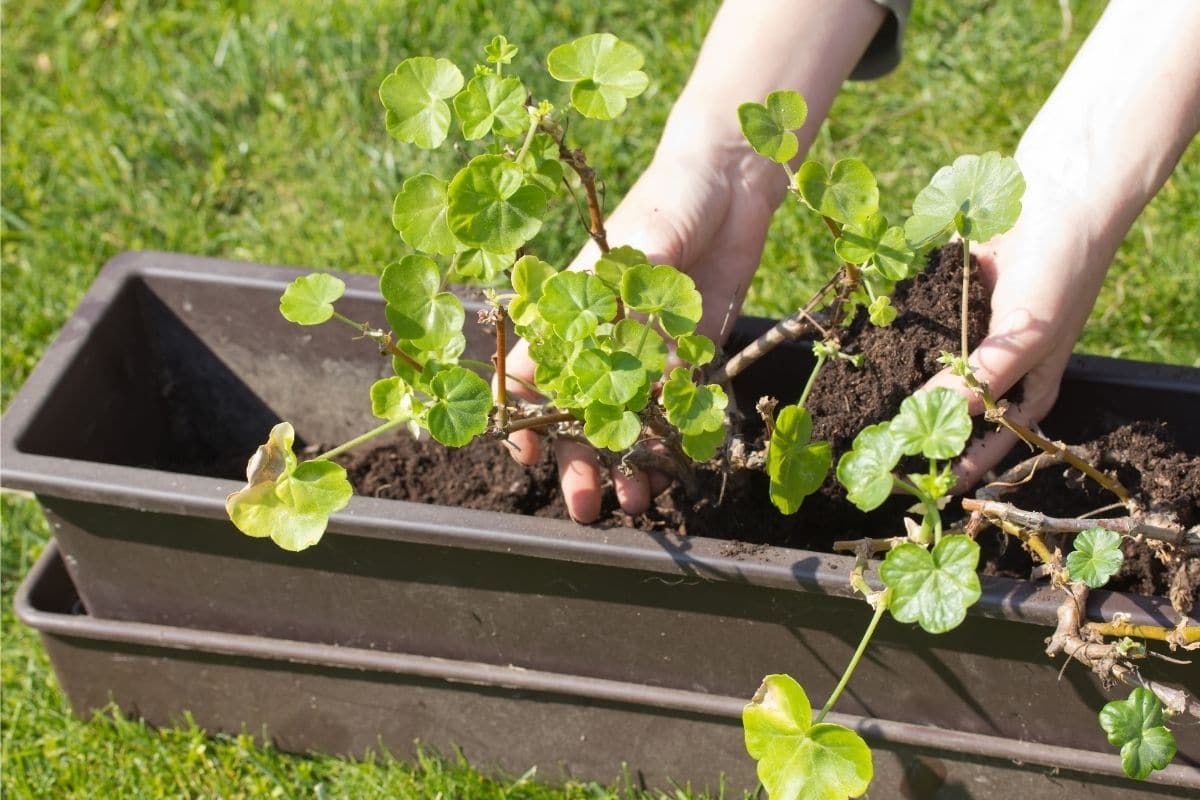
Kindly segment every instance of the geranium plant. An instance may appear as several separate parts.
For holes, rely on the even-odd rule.
[[[622,469],[653,467],[677,476],[710,459],[766,472],[773,504],[789,515],[827,481],[835,456],[829,443],[812,440],[813,420],[806,403],[819,374],[832,359],[861,360],[843,349],[842,334],[860,311],[877,327],[895,320],[891,291],[923,268],[928,250],[955,233],[962,238],[964,277],[962,353],[944,358],[984,400],[992,420],[1011,427],[1047,454],[1073,463],[1116,491],[1121,487],[1067,449],[1008,419],[1005,407],[976,380],[967,361],[966,316],[970,244],[1006,231],[1019,213],[1023,181],[1013,160],[994,153],[960,158],[936,174],[903,224],[893,224],[880,212],[880,192],[870,168],[854,158],[791,167],[808,109],[801,95],[784,90],[738,108],[742,129],[751,147],[786,171],[792,197],[830,232],[830,279],[806,304],[746,348],[725,358],[713,341],[696,332],[703,301],[691,278],[672,266],[651,263],[643,252],[608,240],[596,169],[568,135],[572,115],[612,121],[649,85],[639,50],[604,32],[553,48],[545,61],[550,75],[565,86],[558,105],[536,97],[510,68],[518,49],[500,35],[489,41],[469,78],[451,61],[426,55],[405,59],[378,89],[389,135],[422,149],[455,146],[468,158],[452,175],[418,174],[406,178],[394,200],[391,221],[412,252],[383,268],[379,283],[387,321],[353,319],[336,309],[346,286],[327,273],[298,277],[280,297],[280,314],[300,326],[341,322],[390,357],[393,374],[369,386],[368,399],[378,426],[305,461],[296,457],[292,425],[281,421],[249,461],[246,486],[227,497],[228,515],[244,534],[271,538],[287,551],[312,547],[353,493],[345,471],[333,458],[398,427],[454,448],[536,427],[587,440]],[[786,675],[768,675],[744,714],[746,744],[772,797],[830,798],[863,795],[872,776],[870,749],[856,732],[825,722],[885,614],[938,635],[957,627],[980,594],[974,531],[995,513],[996,497],[979,500],[966,531],[948,529],[941,516],[955,482],[950,467],[972,432],[965,398],[951,390],[935,389],[908,396],[893,419],[864,428],[837,462],[836,475],[854,506],[869,513],[895,492],[914,496],[919,514],[892,538],[851,543],[859,558],[849,580],[875,612],[835,691],[815,717],[802,685]],[[756,405],[768,433],[760,449],[749,454],[732,429],[729,381],[773,346],[812,333],[814,364],[799,400],[782,408],[766,397]],[[1131,775],[1142,777],[1167,762],[1173,749],[1163,716],[1189,707],[1126,670],[1116,678],[1137,684],[1131,698],[1105,706],[1100,719]],[[567,271],[536,256],[536,241],[552,203],[577,203],[581,192],[585,228],[601,254],[589,270]],[[1103,583],[1114,571],[1114,529],[1098,520],[1063,565],[1047,552],[1047,562],[1074,595]],[[535,370],[530,389],[542,403],[514,402],[508,396],[508,326],[528,343]],[[494,326],[497,350],[491,363],[464,358],[467,324]],[[486,311],[473,321],[448,285],[465,280],[488,286]],[[877,589],[866,581],[868,560],[884,551]],[[1124,642],[1112,666],[1137,656],[1136,647]],[[1037,551],[1037,534],[1013,532]],[[1059,633],[1079,637],[1079,620]]]

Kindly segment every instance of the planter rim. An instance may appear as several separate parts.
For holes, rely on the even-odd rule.
[[[190,652],[209,653],[255,660],[432,679],[450,683],[504,689],[652,709],[661,709],[729,720],[740,720],[746,700],[741,698],[574,675],[409,654],[146,623],[98,619],[84,614],[66,614],[38,608],[33,596],[52,569],[63,569],[56,544],[51,540],[16,593],[13,606],[19,620],[40,634]],[[975,756],[1032,764],[1074,772],[1126,778],[1118,755],[922,725],[832,712],[826,719],[852,729],[869,741],[967,753]],[[1151,775],[1147,783],[1200,789],[1200,768],[1174,764]]]
[[[330,533],[506,553],[628,568],[712,581],[727,580],[776,589],[812,591],[838,596],[855,596],[847,581],[854,557],[770,546],[755,547],[750,557],[726,555],[726,542],[708,537],[667,535],[627,529],[596,529],[566,521],[355,496],[346,509],[330,517]],[[308,270],[150,251],[123,253],[108,262],[5,413],[0,432],[0,485],[69,500],[107,504],[154,512],[224,519],[224,497],[242,486],[229,480],[34,454],[20,450],[18,444],[36,412],[38,398],[52,391],[60,375],[68,369],[105,309],[130,279],[147,278],[212,282],[234,287],[282,290],[292,279]],[[983,594],[971,614],[1054,627],[1060,595],[1043,583],[981,575]],[[1100,590],[1090,593],[1088,616],[1109,618],[1117,612],[1130,614],[1134,623],[1171,626],[1176,621],[1169,600]],[[1069,372],[1086,372],[1089,381],[1114,382],[1122,366],[1137,368],[1140,385],[1167,385],[1195,372],[1188,368],[1075,355]],[[338,273],[347,284],[348,297],[374,298],[377,277]],[[879,586],[875,566],[867,578]]]

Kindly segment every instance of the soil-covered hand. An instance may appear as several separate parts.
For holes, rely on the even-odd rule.
[[[760,257],[771,215],[777,201],[776,193],[762,190],[762,180],[780,181],[780,176],[766,174],[763,163],[745,148],[747,154],[707,157],[661,152],[607,221],[607,238],[613,246],[630,245],[643,251],[652,264],[670,264],[691,275],[704,300],[704,312],[697,331],[720,343],[727,332],[725,322],[735,318]],[[599,516],[602,496],[602,463],[598,454],[587,444],[560,436],[554,443],[565,502],[573,519],[586,524]],[[665,477],[653,473],[625,475],[614,469],[611,475],[621,507],[631,514],[647,510],[651,498],[667,486]],[[507,442],[515,460],[531,465],[540,457],[542,440],[533,431],[517,431]],[[531,382],[534,369],[523,341],[511,352],[507,363],[510,374]],[[600,255],[597,245],[591,241],[574,260],[569,269],[591,269]],[[516,382],[509,382],[509,393],[535,401],[529,391]]]

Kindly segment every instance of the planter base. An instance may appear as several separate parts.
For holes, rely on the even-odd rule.
[[[756,784],[752,763],[743,750],[740,720],[743,699],[510,667],[128,621],[99,620],[79,612],[80,601],[54,545],[49,546],[15,599],[19,618],[39,631],[74,711],[83,718],[111,703],[155,725],[173,725],[188,711],[198,725],[211,732],[250,732],[287,751],[358,756],[382,748],[401,757],[412,752],[416,741],[445,753],[457,745],[478,768],[518,774],[536,764],[541,778],[615,781],[626,767],[636,782],[655,789],[687,784],[696,789],[752,789]],[[875,748],[875,785],[884,795],[901,797],[1052,798],[1087,795],[1090,799],[1193,796],[1200,785],[1200,769],[1177,765],[1155,775],[1154,784],[1121,779],[1116,755],[947,731],[943,729],[833,714],[829,720],[855,727]]]

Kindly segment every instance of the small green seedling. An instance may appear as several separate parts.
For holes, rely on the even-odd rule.
[[[1160,700],[1149,690],[1139,687],[1133,689],[1126,700],[1113,701],[1105,705],[1099,715],[1100,723],[1107,735],[1110,743],[1119,747],[1123,769],[1129,776],[1140,780],[1148,777],[1151,772],[1165,768],[1173,759],[1176,752],[1176,742],[1172,733],[1165,727],[1163,709]]]

